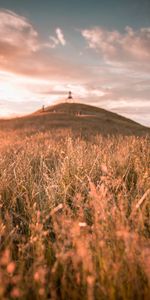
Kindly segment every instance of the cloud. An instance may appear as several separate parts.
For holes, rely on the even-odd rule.
[[[56,48],[57,45],[60,45],[65,46],[66,45],[66,41],[64,37],[64,35],[61,29],[60,28],[56,28],[55,33],[56,31],[56,37],[52,36],[48,37],[50,38],[50,43],[46,45],[51,48]]]
[[[142,28],[135,31],[131,27],[127,26],[123,32],[119,32],[118,30],[109,31],[106,29],[100,27],[96,27],[91,29],[86,29],[81,31],[82,35],[88,43],[88,46],[93,49],[99,54],[101,58],[110,63],[115,63],[125,64],[129,66],[129,63],[140,65],[149,63],[150,59],[150,27],[146,28]]]
[[[73,62],[70,62],[66,59],[59,56],[59,58],[55,52],[50,50],[45,52],[46,48],[54,48],[58,45],[66,46],[66,42],[62,31],[60,28],[56,28],[56,37],[51,37],[51,42],[45,42],[40,38],[38,33],[31,23],[28,19],[22,16],[18,15],[11,11],[7,10],[0,10],[0,69],[4,71],[31,77],[35,77],[53,79],[60,79],[68,80],[71,76],[73,80],[78,78],[79,72],[82,76],[86,76],[87,72],[83,69],[79,71],[79,66]]]
[[[0,56],[5,58],[7,55],[12,57],[18,55],[16,56],[23,55],[27,55],[38,50],[39,47],[38,42],[38,35],[37,31],[33,28],[32,24],[24,17],[16,14],[11,11],[7,10],[1,10],[0,13]]]
[[[45,44],[46,47],[54,49],[54,47],[55,49],[58,44],[59,46],[59,40],[55,37],[51,36],[49,37],[50,39],[50,43]]]
[[[59,28],[56,29],[56,34],[59,41],[61,45],[65,46],[66,45],[66,41],[64,37],[64,35],[61,29]]]
[[[56,28],[55,32],[57,36],[50,36],[50,42],[44,42],[40,41],[38,33],[31,23],[30,23],[28,19],[22,16],[18,15],[13,12],[9,10],[0,10],[0,54],[1,58],[7,55],[12,57],[17,55],[24,55],[26,56],[34,52],[41,50],[45,48],[54,48],[58,45],[66,46],[66,41],[63,33],[60,28]]]
[[[87,42],[89,48],[94,50],[96,54],[94,57],[97,61],[97,65],[95,68],[95,79],[97,73],[97,78],[94,84],[91,82],[89,89],[101,89],[99,90],[105,93],[100,97],[92,96],[93,104],[126,116],[143,124],[150,125],[149,117],[150,111],[150,78],[149,74],[150,70],[150,28],[142,28],[136,31],[129,27],[125,28],[124,32],[120,32],[117,30],[109,31],[103,28],[95,27],[96,28],[82,30],[82,35]],[[86,101],[90,103],[91,101],[91,97],[87,97]]]

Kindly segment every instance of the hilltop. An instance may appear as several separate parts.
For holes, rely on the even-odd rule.
[[[141,125],[129,119],[112,112],[108,111],[104,109],[89,105],[78,103],[60,103],[60,104],[49,106],[43,109],[44,111],[41,109],[33,113],[33,114],[22,117],[9,120],[1,120],[0,125],[1,128],[9,129],[11,127],[12,129],[31,128],[33,132],[33,130],[44,131],[57,128],[61,129],[65,128],[70,129],[74,132],[86,133],[91,134],[89,133],[95,134],[100,133],[104,135],[111,134],[134,135],[145,135],[150,133],[150,128]]]

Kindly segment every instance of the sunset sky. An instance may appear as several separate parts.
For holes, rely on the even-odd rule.
[[[150,127],[150,0],[49,0],[40,1],[34,0],[0,0],[0,117],[20,115],[29,113],[34,111],[43,105],[50,105],[51,103],[64,100],[69,90],[73,92],[75,101],[95,105],[128,117]]]

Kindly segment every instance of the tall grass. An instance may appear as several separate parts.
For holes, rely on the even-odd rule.
[[[149,299],[150,293],[150,170],[150,142],[148,138],[124,137],[107,137],[97,136],[88,141],[82,138],[75,138],[71,132],[65,131],[55,131],[30,135],[25,132],[8,132],[6,137],[4,130],[0,135],[0,272],[0,299],[24,299],[81,300]]]

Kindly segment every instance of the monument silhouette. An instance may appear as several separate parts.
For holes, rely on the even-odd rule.
[[[73,99],[72,93],[73,92],[69,91],[67,100],[69,100],[69,101]]]

